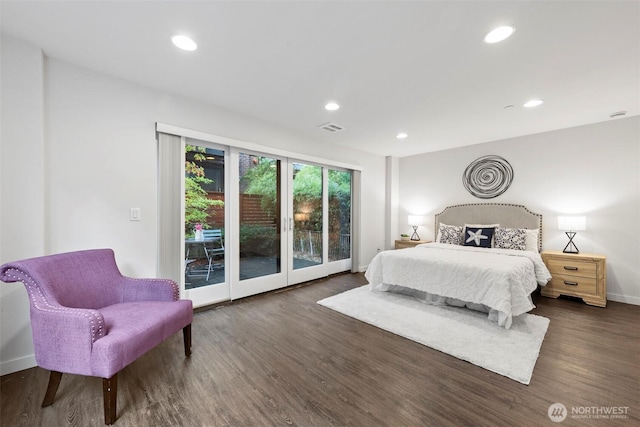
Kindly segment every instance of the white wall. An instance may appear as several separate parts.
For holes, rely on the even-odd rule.
[[[157,170],[155,123],[160,122],[289,151],[362,166],[362,265],[366,265],[384,243],[385,158],[381,156],[305,141],[282,129],[218,108],[113,78],[57,60],[45,58],[44,63],[39,49],[25,46],[20,40],[4,37],[2,41],[2,103],[3,111],[2,158],[2,236],[3,246],[0,263],[43,254],[99,247],[112,247],[123,274],[138,277],[154,277],[157,270],[156,174]],[[0,370],[2,374],[33,366],[27,297],[22,285],[0,284],[3,290],[0,309],[3,313]],[[34,191],[7,188],[6,177],[13,181],[26,173],[41,186]],[[31,233],[27,221],[16,210],[26,206],[39,218],[41,226]],[[44,136],[25,144],[25,138],[12,137],[34,127],[42,131],[44,114]],[[40,97],[32,103],[19,98],[23,91],[40,91]],[[141,207],[142,221],[129,222],[130,207]],[[4,112],[28,103],[26,112],[5,117]],[[18,249],[25,236],[33,241],[33,247]],[[18,81],[25,87],[10,89],[8,98],[3,91]],[[5,289],[12,289],[11,298],[5,298]],[[5,64],[11,64],[11,73],[5,73]],[[11,312],[11,322],[5,321],[5,313]],[[11,207],[6,203],[7,195],[11,196]],[[20,80],[9,80],[23,74]],[[5,132],[7,124],[13,133]],[[32,67],[40,60],[39,68]]]
[[[354,150],[317,144],[263,123],[209,105],[162,93],[59,61],[47,59],[45,66],[47,170],[49,200],[47,207],[47,230],[50,235],[49,253],[101,246],[113,247],[124,274],[148,276],[156,273],[156,144],[154,128],[156,121],[289,151],[362,166],[362,210],[367,213],[362,220],[363,234],[363,265],[375,254],[375,248],[382,247],[384,235],[370,230],[382,230],[384,225],[384,157]],[[143,221],[129,222],[130,207],[141,207]]]
[[[557,216],[563,214],[584,214],[587,218],[587,230],[578,233],[575,241],[581,252],[607,255],[607,287],[608,299],[640,305],[640,117],[636,116],[590,125],[413,156],[400,159],[400,230],[409,230],[406,220],[406,214],[424,214],[427,226],[421,227],[420,237],[433,239],[434,215],[448,205],[465,203],[490,202],[523,204],[535,212],[543,214],[543,249],[562,250],[569,239],[557,227]],[[476,199],[462,186],[462,176],[467,165],[477,158],[489,154],[503,156],[514,168],[514,179],[510,188],[502,195],[490,200]]]
[[[399,209],[399,159],[396,157],[388,156],[386,159],[386,177],[385,216],[385,249],[393,249],[395,245],[395,240],[399,239],[398,223],[399,223],[398,213]]]
[[[41,50],[18,40],[9,40],[3,36],[1,41],[0,82],[1,97],[0,168],[0,261],[43,255],[45,250],[44,227],[44,175],[43,106],[43,58]],[[29,306],[23,283],[0,283],[0,359],[2,363],[0,373],[15,371],[35,363],[29,320]]]

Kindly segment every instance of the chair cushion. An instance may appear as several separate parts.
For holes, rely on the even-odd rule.
[[[120,303],[99,309],[105,320],[106,335],[94,342],[91,357],[91,365],[92,375],[104,378],[109,378],[142,355],[160,343],[192,322],[193,316],[192,302],[188,299],[169,302],[161,302],[151,301]]]

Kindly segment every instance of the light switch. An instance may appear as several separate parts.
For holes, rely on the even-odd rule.
[[[141,219],[141,209],[139,208],[131,208],[130,211],[130,221],[140,221]]]

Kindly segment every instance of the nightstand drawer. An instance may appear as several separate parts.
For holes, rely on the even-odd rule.
[[[558,274],[553,274],[553,277],[550,283],[553,289],[561,292],[566,291],[574,293],[597,295],[597,281],[595,277],[591,278]]]
[[[552,276],[552,280],[541,288],[541,295],[556,298],[562,295],[574,296],[582,299],[585,303],[596,306],[605,307],[607,302],[606,287],[606,259],[604,255],[582,253],[578,254],[569,254],[558,251],[542,251],[541,256]]]
[[[597,273],[597,264],[594,262],[565,259],[560,259],[551,257],[547,259],[547,266],[552,276],[561,275],[566,275],[595,278]]]

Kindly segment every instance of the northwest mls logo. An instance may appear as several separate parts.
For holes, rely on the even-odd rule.
[[[567,409],[564,404],[560,403],[553,403],[548,409],[548,415],[549,419],[553,422],[561,422],[565,420],[567,416]]]
[[[628,406],[577,406],[571,407],[571,414],[563,403],[553,403],[548,409],[548,416],[551,421],[558,423],[563,421],[568,417],[575,419],[628,419]]]

